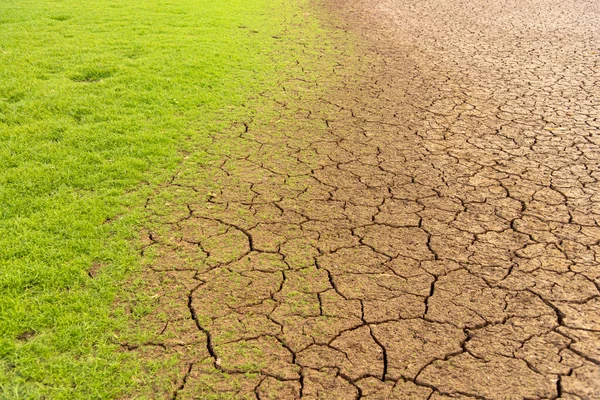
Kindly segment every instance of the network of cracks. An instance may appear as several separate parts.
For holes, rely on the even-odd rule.
[[[232,149],[201,171],[203,177],[177,174],[164,189],[173,205],[164,213],[164,196],[148,199],[155,222],[142,251],[153,259],[144,275],[159,304],[147,323],[157,331],[152,342],[126,346],[148,356],[179,353],[175,389],[164,396],[173,398],[334,399],[599,399],[600,395],[600,111],[599,4],[593,1],[528,1],[382,0],[375,2],[328,0],[323,7],[338,18],[337,27],[360,39],[358,48],[333,70],[340,84],[315,100],[304,102],[302,92],[282,81],[282,92],[268,95],[282,110],[278,120],[251,121],[213,137],[214,149],[225,143]],[[302,65],[290,73],[298,86],[315,93],[320,83],[302,79]],[[207,181],[214,187],[206,200]]]

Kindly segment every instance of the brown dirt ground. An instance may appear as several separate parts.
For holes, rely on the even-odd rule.
[[[172,368],[173,389],[147,396],[183,399],[467,399],[600,399],[600,23],[600,3],[594,0],[377,0],[326,0],[325,9],[338,20],[336,28],[360,39],[358,54],[348,54],[334,71],[341,83],[317,101],[302,105],[302,95],[272,94],[282,109],[280,121],[250,121],[236,130],[213,137],[214,143],[234,143],[233,149],[197,176],[176,176],[166,189],[173,204],[169,213],[155,212],[155,225],[143,250],[152,256],[145,277],[159,307],[143,322],[157,333],[150,342],[127,347],[149,357],[178,353],[181,361]],[[162,210],[163,197],[149,200],[148,210]],[[202,189],[209,181],[214,188],[207,201]],[[360,71],[343,66],[353,58]],[[297,107],[285,102],[285,95],[297,100]]]

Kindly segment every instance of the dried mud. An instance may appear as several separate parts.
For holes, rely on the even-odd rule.
[[[301,90],[269,95],[281,108],[280,120],[254,121],[214,137],[214,143],[233,143],[233,150],[202,170],[202,176],[176,176],[166,188],[173,204],[168,213],[155,211],[155,225],[143,250],[153,258],[144,276],[157,299],[157,309],[144,323],[156,330],[154,341],[128,347],[149,357],[179,353],[181,362],[172,369],[173,390],[153,396],[182,399],[236,398],[269,399],[600,399],[600,86],[600,3],[589,1],[380,0],[375,2],[327,0],[325,8],[341,21],[337,27],[360,39],[358,53],[346,54],[334,72],[342,84],[307,105]],[[159,197],[149,200],[148,210],[164,210]],[[206,202],[204,186],[208,181],[215,187]],[[316,90],[309,82],[303,89]]]

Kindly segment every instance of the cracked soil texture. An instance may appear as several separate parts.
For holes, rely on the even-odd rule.
[[[206,202],[201,178],[176,176],[165,190],[174,192],[173,212],[155,215],[163,233],[150,232],[145,249],[155,254],[145,276],[157,297],[156,340],[133,347],[152,358],[157,353],[181,353],[181,361],[174,374],[176,389],[165,396],[180,399],[238,398],[265,399],[600,399],[600,3],[594,0],[327,0],[324,7],[350,36],[361,38],[355,56],[360,74],[339,65],[333,70],[341,83],[318,99],[291,113],[282,93],[277,101],[288,124],[250,122],[213,138],[215,143],[235,143],[233,150],[202,170],[215,187]]]

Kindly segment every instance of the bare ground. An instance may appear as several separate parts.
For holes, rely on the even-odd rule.
[[[593,1],[485,0],[327,0],[325,8],[342,22],[337,27],[360,39],[359,54],[348,55],[334,71],[342,82],[317,101],[302,105],[302,95],[280,93],[281,118],[263,123],[249,121],[238,129],[214,137],[214,143],[235,143],[234,149],[197,176],[176,176],[166,189],[174,205],[169,213],[156,212],[156,225],[143,251],[153,254],[145,277],[159,304],[146,323],[157,331],[155,340],[131,347],[149,357],[180,352],[181,362],[173,367],[174,390],[153,396],[183,399],[236,398],[271,399],[433,399],[456,398],[499,399],[600,399],[600,64],[600,3]],[[149,200],[149,210],[162,210],[163,197]],[[205,186],[210,182],[215,188],[206,201]],[[299,100],[295,106],[285,102],[286,95]],[[358,62],[358,70],[343,66]]]

